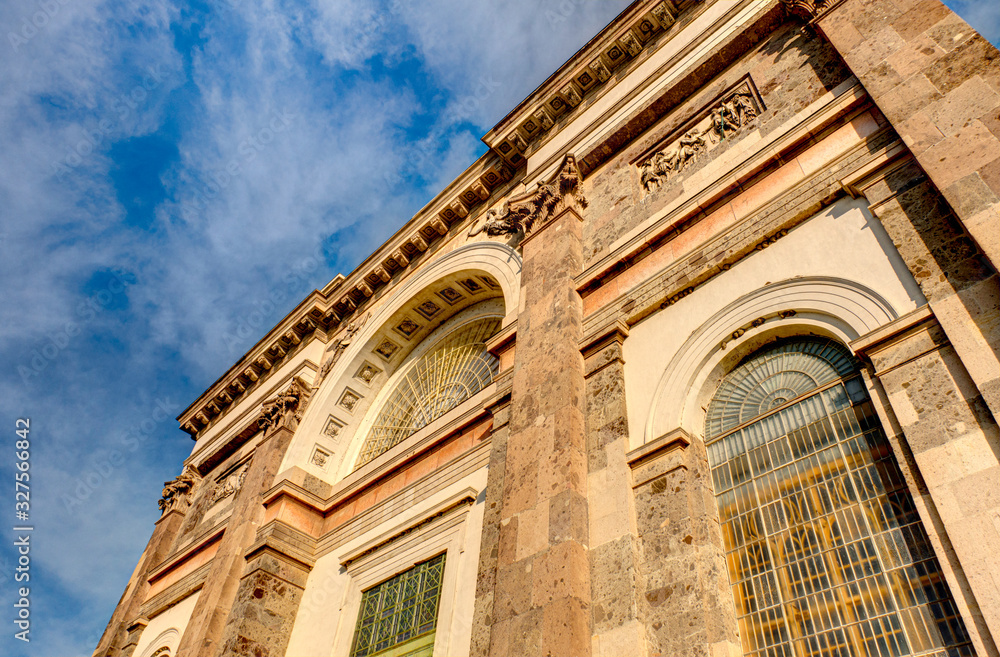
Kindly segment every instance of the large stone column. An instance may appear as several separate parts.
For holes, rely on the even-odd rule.
[[[829,0],[782,0],[800,11],[810,8],[822,33],[829,39],[918,160],[995,268],[1000,268],[1000,59],[1000,52],[938,0],[846,0],[840,3]]]
[[[490,656],[588,657],[591,653],[590,599],[591,589],[588,548],[587,462],[584,423],[584,376],[579,344],[582,337],[582,302],[575,288],[574,277],[582,268],[581,211],[576,163],[570,157],[555,181],[543,186],[529,198],[511,202],[513,219],[521,221],[528,236],[522,243],[521,309],[518,316],[511,412],[506,457],[494,615],[490,641]]]
[[[307,383],[296,379],[286,391],[264,404],[264,412],[260,421],[265,431],[264,436],[255,448],[243,485],[237,494],[229,521],[177,652],[177,657],[206,657],[220,654],[223,635],[229,615],[234,606],[247,563],[244,555],[254,542],[264,516],[261,494],[273,484],[275,476],[306,404],[310,389]]]
[[[871,204],[870,209],[877,216],[909,270],[915,278],[948,339],[996,420],[1000,414],[1000,278],[965,230],[948,204],[914,161],[910,160],[864,184],[862,191]]]

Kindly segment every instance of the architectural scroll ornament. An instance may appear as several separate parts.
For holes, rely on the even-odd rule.
[[[293,430],[297,427],[312,391],[312,387],[303,379],[296,376],[287,389],[276,396],[264,402],[258,421],[260,428],[265,431],[277,426],[284,426]]]
[[[161,498],[158,503],[159,508],[164,515],[173,510],[185,510],[190,504],[191,493],[200,477],[195,469],[189,465],[184,467],[182,473],[172,480],[165,482]]]
[[[509,244],[514,247],[533,230],[545,224],[559,211],[567,207],[586,208],[586,202],[581,189],[582,178],[573,155],[567,155],[557,174],[550,181],[539,183],[534,190],[511,198],[505,201],[499,210],[492,209],[487,212],[481,224],[474,226],[467,235],[473,237],[484,232],[491,237],[510,237]]]
[[[639,164],[641,183],[647,193],[655,192],[662,184],[688,167],[702,155],[741,130],[758,116],[760,108],[750,88],[749,82],[745,82],[734,92],[712,109],[678,139],[652,154]]]

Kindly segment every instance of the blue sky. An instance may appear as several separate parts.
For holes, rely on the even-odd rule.
[[[172,419],[315,287],[320,288],[339,272],[347,273],[485,150],[479,137],[628,4],[619,0],[510,0],[506,2],[322,0],[235,0],[180,4],[164,0],[38,0],[0,3],[0,219],[0,396],[9,454],[0,460],[0,480],[13,481],[14,418],[31,419],[32,643],[12,640],[13,555],[10,519],[0,523],[0,604],[0,654],[39,657],[90,655],[157,520],[161,482],[173,478],[193,444]],[[997,2],[950,2],[996,43],[1000,30]]]

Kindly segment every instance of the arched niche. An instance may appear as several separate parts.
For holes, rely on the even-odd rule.
[[[506,245],[492,242],[478,242],[460,247],[423,267],[371,311],[355,313],[354,321],[362,324],[315,391],[286,454],[281,470],[297,466],[329,483],[337,481],[348,471],[373,415],[396,374],[422,350],[428,337],[439,335],[442,328],[483,312],[501,317],[502,327],[516,319],[519,303],[521,258],[515,251]],[[337,348],[334,340],[328,348]]]
[[[681,427],[692,435],[702,435],[705,415],[704,409],[723,377],[746,356],[762,346],[778,338],[813,334],[829,338],[845,344],[895,319],[899,314],[888,301],[873,290],[857,282],[835,277],[802,277],[772,284],[745,295],[722,308],[690,335],[674,356],[658,381],[641,435],[642,445]]]

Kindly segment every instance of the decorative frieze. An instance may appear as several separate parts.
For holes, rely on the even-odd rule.
[[[243,484],[247,473],[249,469],[249,461],[238,468],[217,482],[213,490],[209,503],[213,504],[237,493],[241,488]]]
[[[655,192],[664,183],[685,170],[701,157],[754,121],[762,110],[761,104],[753,89],[750,81],[746,80],[720,100],[679,137],[639,161],[638,166],[642,185],[646,193]]]

